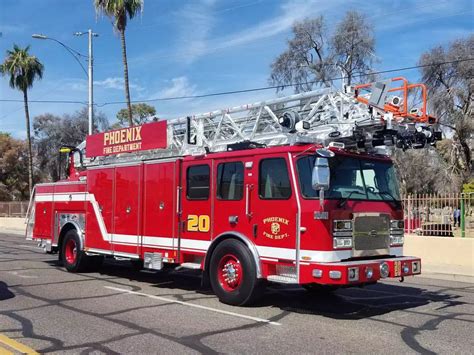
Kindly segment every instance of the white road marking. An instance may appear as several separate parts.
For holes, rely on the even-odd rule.
[[[173,303],[205,310],[232,316],[250,320],[257,322],[263,323],[267,323],[273,325],[281,325],[281,323],[271,321],[267,319],[259,318],[232,312],[213,308],[191,303],[180,301],[174,299],[157,296],[148,294],[110,286],[104,286],[105,288],[129,294],[144,296],[153,299],[155,299],[166,302]]]
[[[21,244],[16,246],[26,248],[39,249],[43,249],[41,248],[36,245],[27,245]]]
[[[9,273],[16,276],[23,278],[31,279],[35,279],[39,277],[38,276],[24,275],[20,274],[20,272],[16,271],[11,271],[7,272]],[[23,272],[22,270],[21,272]]]

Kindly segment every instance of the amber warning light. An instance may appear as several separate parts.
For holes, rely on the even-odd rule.
[[[86,156],[91,157],[104,156],[130,152],[158,149],[163,149],[167,147],[167,126],[166,121],[160,121],[137,126],[99,133],[87,136],[86,141]]]

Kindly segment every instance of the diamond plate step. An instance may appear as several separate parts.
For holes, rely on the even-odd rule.
[[[297,276],[293,274],[283,274],[281,275],[271,275],[267,277],[267,280],[272,282],[288,284],[294,284],[298,283],[297,280]]]

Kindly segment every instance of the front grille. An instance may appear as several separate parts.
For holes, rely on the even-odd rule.
[[[354,217],[353,236],[354,234],[354,250],[373,250],[388,249],[390,245],[390,237],[389,233],[390,227],[390,219],[389,215],[383,214],[377,214],[375,215],[360,215]]]

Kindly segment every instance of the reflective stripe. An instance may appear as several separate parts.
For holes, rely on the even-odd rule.
[[[59,194],[36,194],[35,201],[75,201],[86,201],[91,202],[103,239],[113,244],[119,244],[138,245],[141,243],[146,246],[152,246],[168,248],[178,247],[174,243],[173,238],[169,237],[126,235],[127,234],[112,234],[108,233],[101,213],[99,209],[99,205],[93,194],[87,193],[63,193]],[[352,250],[327,251],[304,250],[300,250],[300,257],[308,257],[311,259],[304,261],[317,262],[336,262],[345,259],[352,257]],[[255,245],[260,257],[278,259],[295,260],[295,249],[263,246]],[[203,251],[207,251],[212,241],[185,239],[180,239],[180,247],[184,249],[190,249]],[[390,254],[397,256],[403,255],[403,247],[390,248]]]
[[[300,257],[309,257],[312,259],[309,261],[326,262],[330,262],[339,261],[351,257],[351,250],[335,251],[326,251],[304,250],[300,250]],[[278,259],[295,260],[295,250],[288,248],[279,248],[263,246],[257,246],[256,247],[258,252],[261,257],[278,258]]]

